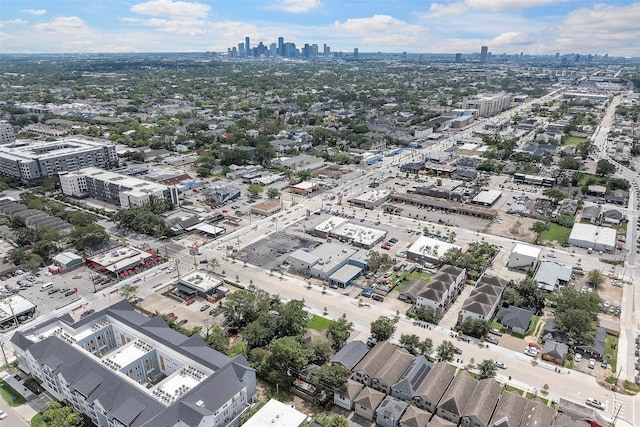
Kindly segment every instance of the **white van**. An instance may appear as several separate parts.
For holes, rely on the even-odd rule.
[[[46,283],[41,286],[40,291],[41,292],[45,291],[52,288],[53,287],[53,283],[49,282],[50,283]]]

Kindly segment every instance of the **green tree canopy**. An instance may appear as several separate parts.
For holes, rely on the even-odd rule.
[[[290,386],[297,375],[301,372],[303,367],[307,365],[312,351],[306,348],[294,337],[283,337],[272,341],[269,346],[270,354],[266,362],[268,372],[267,379],[273,384],[279,384],[283,386]]]
[[[451,341],[445,340],[436,348],[437,356],[438,361],[446,361],[448,362],[453,360],[455,352],[454,353],[455,347]]]
[[[42,421],[40,425],[42,427],[80,427],[84,421],[84,417],[71,406],[67,406],[55,401],[51,401],[47,405],[45,410],[42,415]]]
[[[328,329],[328,336],[332,343],[332,346],[335,351],[339,351],[343,347],[347,341],[350,335],[351,331],[353,327],[353,323],[347,320],[344,314],[343,316],[336,320],[330,323]]]
[[[497,369],[496,365],[494,361],[489,359],[484,359],[478,366],[479,374],[478,379],[496,378],[495,377],[497,373]]]
[[[384,253],[380,253],[376,251],[370,251],[368,255],[368,263],[367,263],[369,270],[375,272],[387,269],[393,265],[392,261],[388,254]]]
[[[397,320],[390,318],[386,316],[381,316],[376,320],[370,323],[371,336],[379,342],[387,340],[392,337],[396,329],[396,324]]]
[[[602,176],[607,176],[615,172],[616,168],[615,164],[614,164],[610,162],[606,159],[602,159],[598,161],[596,168],[596,174]]]
[[[420,343],[420,339],[417,335],[413,334],[401,334],[399,342],[401,346],[405,348],[408,352],[414,355],[418,354]]]

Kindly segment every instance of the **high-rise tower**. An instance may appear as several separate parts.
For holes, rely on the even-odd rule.
[[[487,62],[488,52],[488,48],[487,46],[483,46],[481,47],[480,58],[480,62],[483,63]]]
[[[252,56],[251,52],[250,43],[250,37],[245,37],[245,48],[246,56]]]

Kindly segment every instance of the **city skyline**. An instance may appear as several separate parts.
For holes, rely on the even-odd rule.
[[[481,46],[488,46],[493,55],[508,54],[551,55],[557,52],[617,56],[640,57],[640,27],[636,24],[640,13],[640,2],[613,0],[604,3],[588,0],[446,0],[435,1],[401,0],[395,1],[269,0],[218,1],[160,0],[109,2],[104,0],[51,2],[7,0],[0,7],[0,53],[183,52],[225,51],[247,37],[256,44],[262,41],[267,47],[281,37],[300,46],[306,43],[331,46],[331,52],[361,52],[456,53],[478,53]]]

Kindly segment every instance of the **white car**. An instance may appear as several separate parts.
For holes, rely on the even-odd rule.
[[[166,270],[167,273],[170,273],[176,270],[176,267],[174,266],[170,266],[172,267],[168,267]]]
[[[580,354],[576,354],[574,358],[575,363],[576,362],[580,362],[582,358],[582,355]]]
[[[6,412],[1,410],[0,411],[0,420],[4,420],[8,416]]]
[[[596,399],[589,397],[588,397],[586,401],[586,404],[590,406],[594,407],[598,409],[603,410],[605,409],[605,405],[600,401]]]
[[[500,368],[501,369],[507,369],[507,367],[505,363],[504,362],[496,361],[495,363],[496,367]]]

